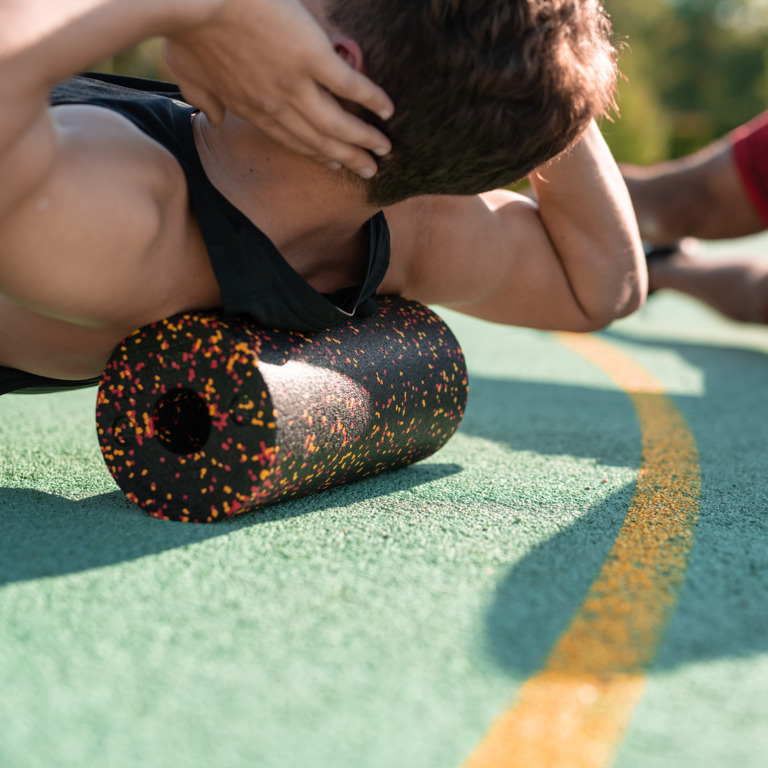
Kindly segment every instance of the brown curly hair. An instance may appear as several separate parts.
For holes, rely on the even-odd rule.
[[[360,44],[365,57],[365,72],[391,95],[398,112],[385,125],[366,112],[365,117],[388,134],[394,147],[390,156],[379,160],[379,174],[367,183],[369,201],[382,206],[423,194],[473,194],[511,184],[565,149],[578,138],[589,122],[613,107],[617,76],[616,51],[610,42],[611,24],[598,0],[328,0],[328,19]]]

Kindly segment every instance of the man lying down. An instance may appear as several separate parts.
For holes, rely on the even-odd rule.
[[[301,331],[318,331],[352,315],[372,313],[376,294],[392,294],[451,308],[495,323],[588,332],[636,310],[646,294],[645,266],[633,211],[622,178],[594,122],[612,106],[617,66],[608,21],[597,0],[462,0],[441,4],[420,0],[302,0],[345,63],[382,87],[396,104],[395,116],[385,122],[355,103],[344,104],[387,134],[392,151],[359,175],[298,150],[229,110],[218,117],[189,105],[174,85],[72,74],[149,36],[164,36],[180,62],[228,39],[242,41],[244,0],[153,1],[129,4],[114,0],[80,0],[65,7],[47,0],[29,4],[19,0],[0,34],[0,80],[5,108],[0,128],[0,369],[0,392],[71,387],[96,383],[115,347],[136,328],[181,312],[217,308],[229,314],[246,314],[264,326]],[[536,203],[503,188],[527,175],[535,189]],[[194,81],[183,89],[194,102]]]

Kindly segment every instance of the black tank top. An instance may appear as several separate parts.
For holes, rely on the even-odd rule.
[[[223,311],[228,314],[246,315],[265,327],[307,332],[319,331],[353,315],[368,316],[376,310],[375,293],[388,268],[390,248],[389,231],[383,213],[379,212],[367,224],[369,231],[369,248],[366,276],[362,285],[345,288],[330,294],[320,294],[285,261],[269,238],[223,196],[208,180],[199,158],[193,136],[191,118],[196,109],[186,104],[175,84],[112,75],[90,74],[69,79],[56,86],[51,93],[51,105],[88,104],[105,107],[121,114],[174,155],[184,172],[192,205],[221,291]],[[13,391],[47,392],[96,384],[98,379],[71,381],[51,379],[0,366],[0,395]]]

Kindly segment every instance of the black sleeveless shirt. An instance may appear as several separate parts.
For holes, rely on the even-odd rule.
[[[390,248],[389,230],[382,212],[368,221],[369,247],[366,276],[362,285],[345,288],[330,294],[320,294],[285,261],[269,238],[223,196],[208,180],[199,158],[193,137],[191,117],[196,110],[187,104],[175,84],[112,75],[91,74],[67,79],[52,90],[51,105],[87,104],[105,107],[121,114],[174,155],[184,172],[192,205],[221,291],[222,309],[227,314],[248,316],[265,327],[305,332],[319,331],[353,315],[368,316],[376,310],[375,293],[388,268]],[[51,379],[0,366],[0,395],[13,391],[44,392],[94,385],[99,379],[72,381]]]

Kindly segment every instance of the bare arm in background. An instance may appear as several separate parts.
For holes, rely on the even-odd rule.
[[[643,239],[653,245],[664,246],[687,237],[707,239],[735,238],[756,233],[765,228],[765,223],[757,213],[745,190],[733,158],[731,143],[726,139],[722,139],[692,155],[646,167],[622,164],[621,169],[632,198]]]
[[[748,193],[738,167],[733,141],[726,137],[691,155],[646,167],[627,165],[621,167],[633,201],[643,239],[650,245],[663,248],[650,256],[648,266],[651,291],[667,289],[693,296],[734,321],[768,324],[768,261],[763,254],[736,253],[713,256],[701,252],[696,238],[711,240],[738,238],[761,232],[768,226]]]

